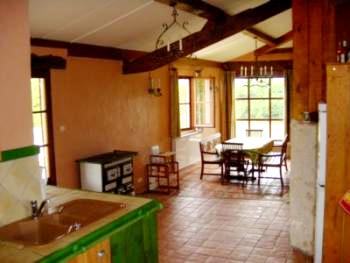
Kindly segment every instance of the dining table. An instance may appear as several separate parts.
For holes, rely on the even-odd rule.
[[[263,154],[267,153],[271,151],[274,143],[272,139],[268,138],[260,137],[236,137],[225,141],[225,142],[230,143],[239,143],[243,144],[243,150],[252,162],[252,163],[257,164],[259,156],[259,154]]]
[[[258,137],[236,137],[225,141],[225,142],[230,143],[241,143],[242,145],[242,149],[247,157],[251,162],[251,168],[248,172],[252,174],[251,180],[255,180],[254,173],[256,171],[258,171],[258,167],[259,157],[260,154],[265,154],[273,150],[274,141],[270,138]],[[217,150],[222,153],[222,144]]]

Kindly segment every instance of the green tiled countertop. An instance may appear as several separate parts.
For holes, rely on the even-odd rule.
[[[115,212],[70,234],[62,238],[41,246],[25,246],[3,241],[0,241],[0,257],[2,262],[61,262],[74,257],[83,252],[89,247],[111,236],[115,232],[129,226],[141,218],[148,215],[152,215],[162,208],[161,204],[154,200],[143,198],[120,195],[73,190],[49,186],[47,192],[47,197],[51,199],[51,205],[56,206],[75,199],[82,198],[101,200],[105,201],[126,203],[126,208]]]

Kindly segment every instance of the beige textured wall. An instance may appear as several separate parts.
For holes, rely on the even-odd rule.
[[[0,73],[0,119],[1,123],[0,140],[0,150],[4,150],[22,147],[33,144],[31,107],[30,92],[30,56],[28,12],[28,4],[26,0],[18,0],[14,1],[0,1],[0,30],[1,34],[0,47],[1,68]]]
[[[0,118],[1,122],[0,137],[0,151],[23,147],[33,144],[31,106],[30,81],[30,54],[28,12],[28,2],[25,0],[17,0],[15,1],[0,1],[0,59],[1,63],[0,78]],[[40,200],[42,197],[40,186],[40,175],[37,155],[33,156],[5,162],[0,162],[0,226],[30,215],[30,200]]]
[[[139,153],[134,160],[135,183],[137,192],[145,191],[145,166],[148,162],[151,145],[158,144],[162,150],[170,150],[169,123],[169,94],[168,89],[169,85],[168,68],[164,67],[152,72],[152,76],[160,79],[163,95],[159,97],[149,95],[147,91],[149,82],[147,73],[122,75],[122,62],[108,60],[72,57],[67,57],[65,51],[54,49],[32,47],[32,52],[41,55],[50,54],[61,55],[67,59],[67,68],[63,70],[51,70],[51,76],[53,111],[53,118],[57,181],[59,186],[74,188],[80,187],[79,171],[75,160],[115,149],[135,151]]]

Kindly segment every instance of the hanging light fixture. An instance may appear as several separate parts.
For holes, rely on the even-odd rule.
[[[258,48],[257,37],[255,37],[255,44],[254,59],[254,63],[249,66],[245,65],[240,66],[240,76],[243,77],[255,79],[258,84],[258,85],[265,86],[269,86],[269,81],[265,82],[264,79],[273,77],[274,71],[274,69],[272,65],[263,64],[258,62],[258,56],[256,52],[257,48]]]
[[[176,27],[180,29],[181,31],[185,32],[186,36],[191,34],[189,30],[187,28],[188,22],[186,21],[181,24],[176,20],[179,15],[176,9],[176,2],[172,2],[171,5],[173,9],[171,16],[173,17],[173,21],[168,25],[167,23],[163,23],[162,27],[163,27],[162,31],[158,37],[156,41],[155,48],[158,49],[164,47],[166,44],[166,50],[168,53],[177,54],[177,53],[181,54],[183,51],[183,45],[182,38],[181,38],[177,41],[177,45],[171,44],[168,40],[164,41],[166,34],[169,34],[169,30]]]

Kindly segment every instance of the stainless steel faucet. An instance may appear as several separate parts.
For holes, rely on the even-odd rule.
[[[48,210],[48,204],[49,206],[50,199],[44,199],[41,203],[38,209],[38,202],[36,200],[32,200],[31,202],[32,214],[32,218],[36,218],[42,216],[44,212],[45,207],[47,212]]]

